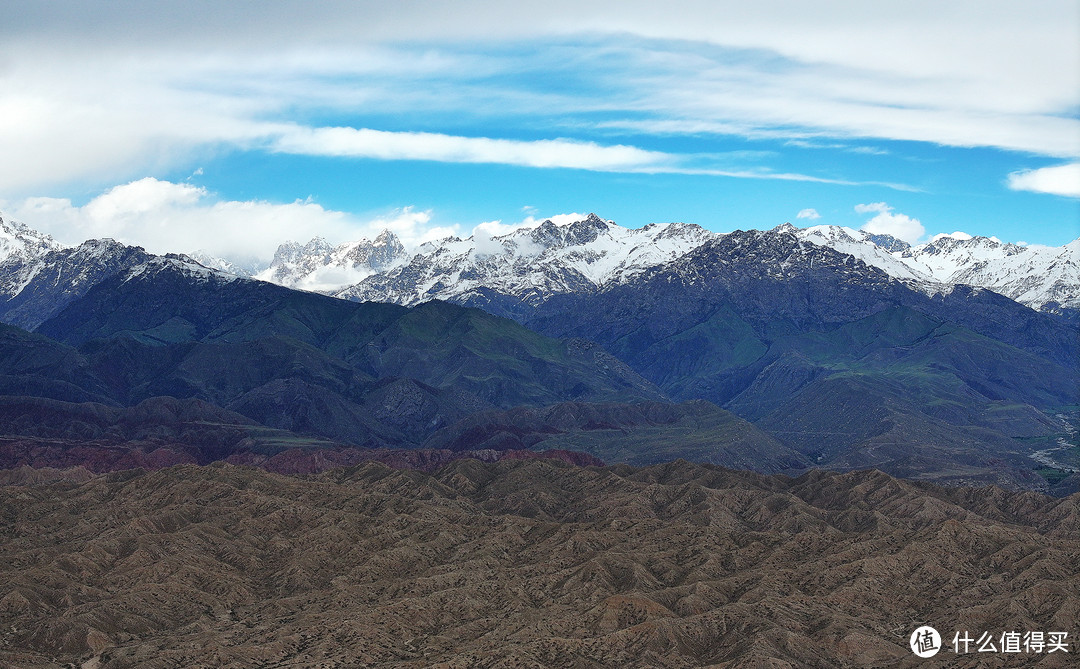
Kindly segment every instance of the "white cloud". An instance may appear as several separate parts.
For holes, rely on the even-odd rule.
[[[604,146],[594,143],[563,139],[524,141],[478,137],[467,137],[425,132],[391,132],[364,128],[336,127],[307,128],[296,127],[276,138],[271,145],[275,151],[308,155],[341,156],[390,160],[425,160],[468,163],[495,163],[547,168],[559,167],[606,171],[661,170],[675,160],[673,155],[622,145]]]
[[[663,40],[689,40],[715,45],[770,51],[807,64],[912,76],[919,84],[949,82],[961,93],[974,86],[989,94],[985,102],[1023,108],[1037,102],[1075,99],[1075,82],[1080,76],[1080,48],[1075,40],[1080,10],[1072,0],[1042,0],[1019,7],[1011,0],[943,3],[930,0],[910,0],[904,3],[854,3],[850,0],[823,0],[813,3],[770,0],[748,3],[731,0],[681,0],[676,11],[646,0],[551,0],[541,5],[490,0],[463,0],[444,6],[407,0],[393,3],[327,0],[298,11],[294,2],[265,0],[249,12],[208,0],[192,0],[181,5],[156,7],[154,12],[133,12],[123,3],[65,2],[61,12],[51,3],[23,6],[0,26],[0,40],[19,50],[43,41],[78,55],[136,48],[218,53],[228,46],[243,53],[260,53],[295,44],[307,58],[293,57],[288,69],[294,71],[326,58],[342,47],[366,50],[398,40],[476,43],[496,37],[500,40],[565,40],[571,36],[613,34]],[[398,73],[416,66],[389,59],[379,65]],[[423,63],[434,68],[447,59],[434,52]]]
[[[860,204],[855,206],[855,212],[860,213],[875,213],[876,215],[864,224],[860,229],[875,234],[887,234],[912,244],[917,243],[925,234],[925,229],[919,220],[900,213],[894,213],[894,209],[884,202]]]
[[[501,242],[494,238],[498,235],[493,235],[486,226],[482,224],[475,227],[472,234],[473,242],[473,248],[476,255],[481,256],[501,253],[504,248]]]
[[[1074,116],[1080,97],[1079,5],[1072,0],[1049,0],[1020,6],[1009,0],[983,0],[974,12],[971,3],[910,2],[859,4],[838,0],[813,3],[686,0],[676,12],[650,2],[553,0],[543,5],[466,0],[441,7],[419,2],[332,2],[297,11],[295,4],[268,0],[248,9],[227,3],[195,0],[133,13],[128,3],[24,3],[0,23],[0,178],[6,195],[34,193],[42,184],[111,183],[202,159],[216,150],[286,147],[322,155],[361,155],[609,170],[670,168],[670,156],[640,148],[577,140],[456,137],[436,132],[371,134],[380,130],[295,127],[295,118],[360,118],[401,113],[430,129],[497,118],[501,128],[528,128],[531,136],[560,137],[570,128],[586,139],[598,124],[650,133],[719,133],[761,137],[837,139],[868,137],[922,141],[961,146],[990,146],[1064,157],[1080,156],[1080,122]],[[514,75],[524,71],[573,75],[557,90]],[[707,175],[783,179],[759,172],[696,165]]]
[[[972,239],[972,235],[962,231],[955,231],[951,233],[938,233],[931,238],[931,241],[936,241],[942,238],[950,238],[963,241]]]
[[[574,212],[571,213],[557,214],[545,217],[540,217],[530,216],[523,220],[521,227],[536,227],[549,220],[557,226],[564,226],[587,219],[587,215]]]
[[[178,184],[147,177],[142,179],[114,187],[90,201],[83,209],[91,221],[102,222],[120,219],[139,217],[152,212],[160,212],[167,209],[189,207],[195,204],[207,194],[203,188],[187,184]]]
[[[807,208],[800,210],[797,214],[797,219],[804,219],[815,220],[821,218],[820,214],[815,209],[811,208]]]
[[[389,216],[377,217],[366,222],[359,227],[365,231],[363,235],[372,238],[383,230],[389,230],[399,237],[405,247],[412,248],[423,243],[460,235],[462,228],[458,225],[451,225],[435,226],[431,225],[432,216],[430,211],[422,211],[416,210],[412,207],[406,207],[394,212]]]
[[[877,202],[876,203],[862,204],[857,204],[854,208],[857,213],[886,213],[892,209],[886,202]]]
[[[1031,170],[1027,170],[1011,173],[1008,177],[1008,188],[1015,190],[1021,190],[1060,195],[1070,197],[1080,197],[1080,162]]]
[[[125,243],[142,246],[153,253],[205,251],[221,257],[269,261],[278,245],[287,240],[305,241],[320,235],[333,243],[373,237],[385,228],[394,231],[408,247],[460,233],[458,226],[433,226],[431,212],[405,208],[385,216],[364,220],[344,212],[329,210],[314,202],[300,200],[284,204],[261,201],[216,201],[203,187],[145,178],[112,188],[81,206],[73,205],[70,199],[35,197],[8,204],[5,214],[68,244],[76,244],[91,238],[110,237]]]
[[[405,207],[380,216],[362,218],[346,212],[325,209],[309,199],[282,204],[256,200],[244,201],[218,200],[202,186],[145,178],[112,187],[80,207],[67,198],[32,197],[12,202],[0,201],[4,216],[26,224],[71,246],[88,239],[108,237],[161,254],[202,252],[247,264],[254,262],[269,263],[279,244],[291,240],[303,243],[318,236],[334,244],[375,237],[385,229],[395,233],[407,249],[449,237],[474,236],[478,252],[495,252],[502,246],[494,239],[521,229],[535,228],[548,219],[561,226],[587,218],[585,214],[571,213],[542,217],[530,215],[518,222],[485,221],[467,230],[459,224],[436,224],[431,211]]]
[[[483,222],[474,227],[471,234],[474,236],[481,235],[493,238],[503,236],[524,228],[532,228],[537,226],[541,222],[531,216],[518,223],[503,223],[499,220]]]

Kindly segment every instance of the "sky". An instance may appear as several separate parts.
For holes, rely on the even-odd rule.
[[[1062,245],[1080,236],[1080,4],[1072,0],[946,0],[881,3],[847,0],[792,1],[575,2],[514,3],[485,0],[365,2],[87,2],[0,0],[0,213],[70,244],[107,236],[157,252],[203,251],[232,259],[267,262],[280,242],[321,236],[336,244],[392,230],[407,244],[483,230],[507,230],[558,215],[594,213],[628,227],[671,221],[693,222],[714,231],[831,224],[893,234],[914,244],[954,230],[1028,244]]]

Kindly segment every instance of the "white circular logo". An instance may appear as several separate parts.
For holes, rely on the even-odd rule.
[[[937,654],[941,648],[941,638],[937,630],[929,626],[922,626],[915,630],[910,637],[909,644],[914,654],[921,658],[930,658]]]

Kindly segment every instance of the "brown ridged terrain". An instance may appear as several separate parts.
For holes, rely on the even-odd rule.
[[[878,472],[810,473],[792,480],[678,462],[646,468],[582,468],[552,460],[484,462],[459,459],[432,473],[396,470],[374,462],[299,479],[225,464],[115,473],[89,478],[86,470],[8,478],[0,493],[0,665],[15,667],[402,667],[735,667],[932,666],[943,658],[953,666],[1000,665],[1002,656],[944,654],[928,662],[911,655],[906,638],[919,623],[934,625],[951,639],[953,630],[1066,630],[1075,644],[1080,613],[1080,496],[1058,499],[997,489],[947,489],[897,480]],[[1066,666],[1080,649],[1039,657],[1045,666]]]

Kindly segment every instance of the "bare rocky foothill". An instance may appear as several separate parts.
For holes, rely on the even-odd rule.
[[[869,471],[770,476],[678,462],[648,467],[581,467],[558,460],[458,460],[430,472],[394,469],[375,461],[298,477],[224,463],[94,474],[83,468],[8,471],[0,488],[0,665],[7,667],[78,667],[99,669],[177,667],[747,667],[986,666],[987,654],[943,655],[922,661],[907,648],[911,630],[930,623],[951,641],[953,631],[1065,631],[1075,643],[1080,612],[1080,494],[1062,499],[995,488],[942,488]],[[994,655],[995,666],[1068,666],[1080,648],[1070,646],[1071,653]]]

